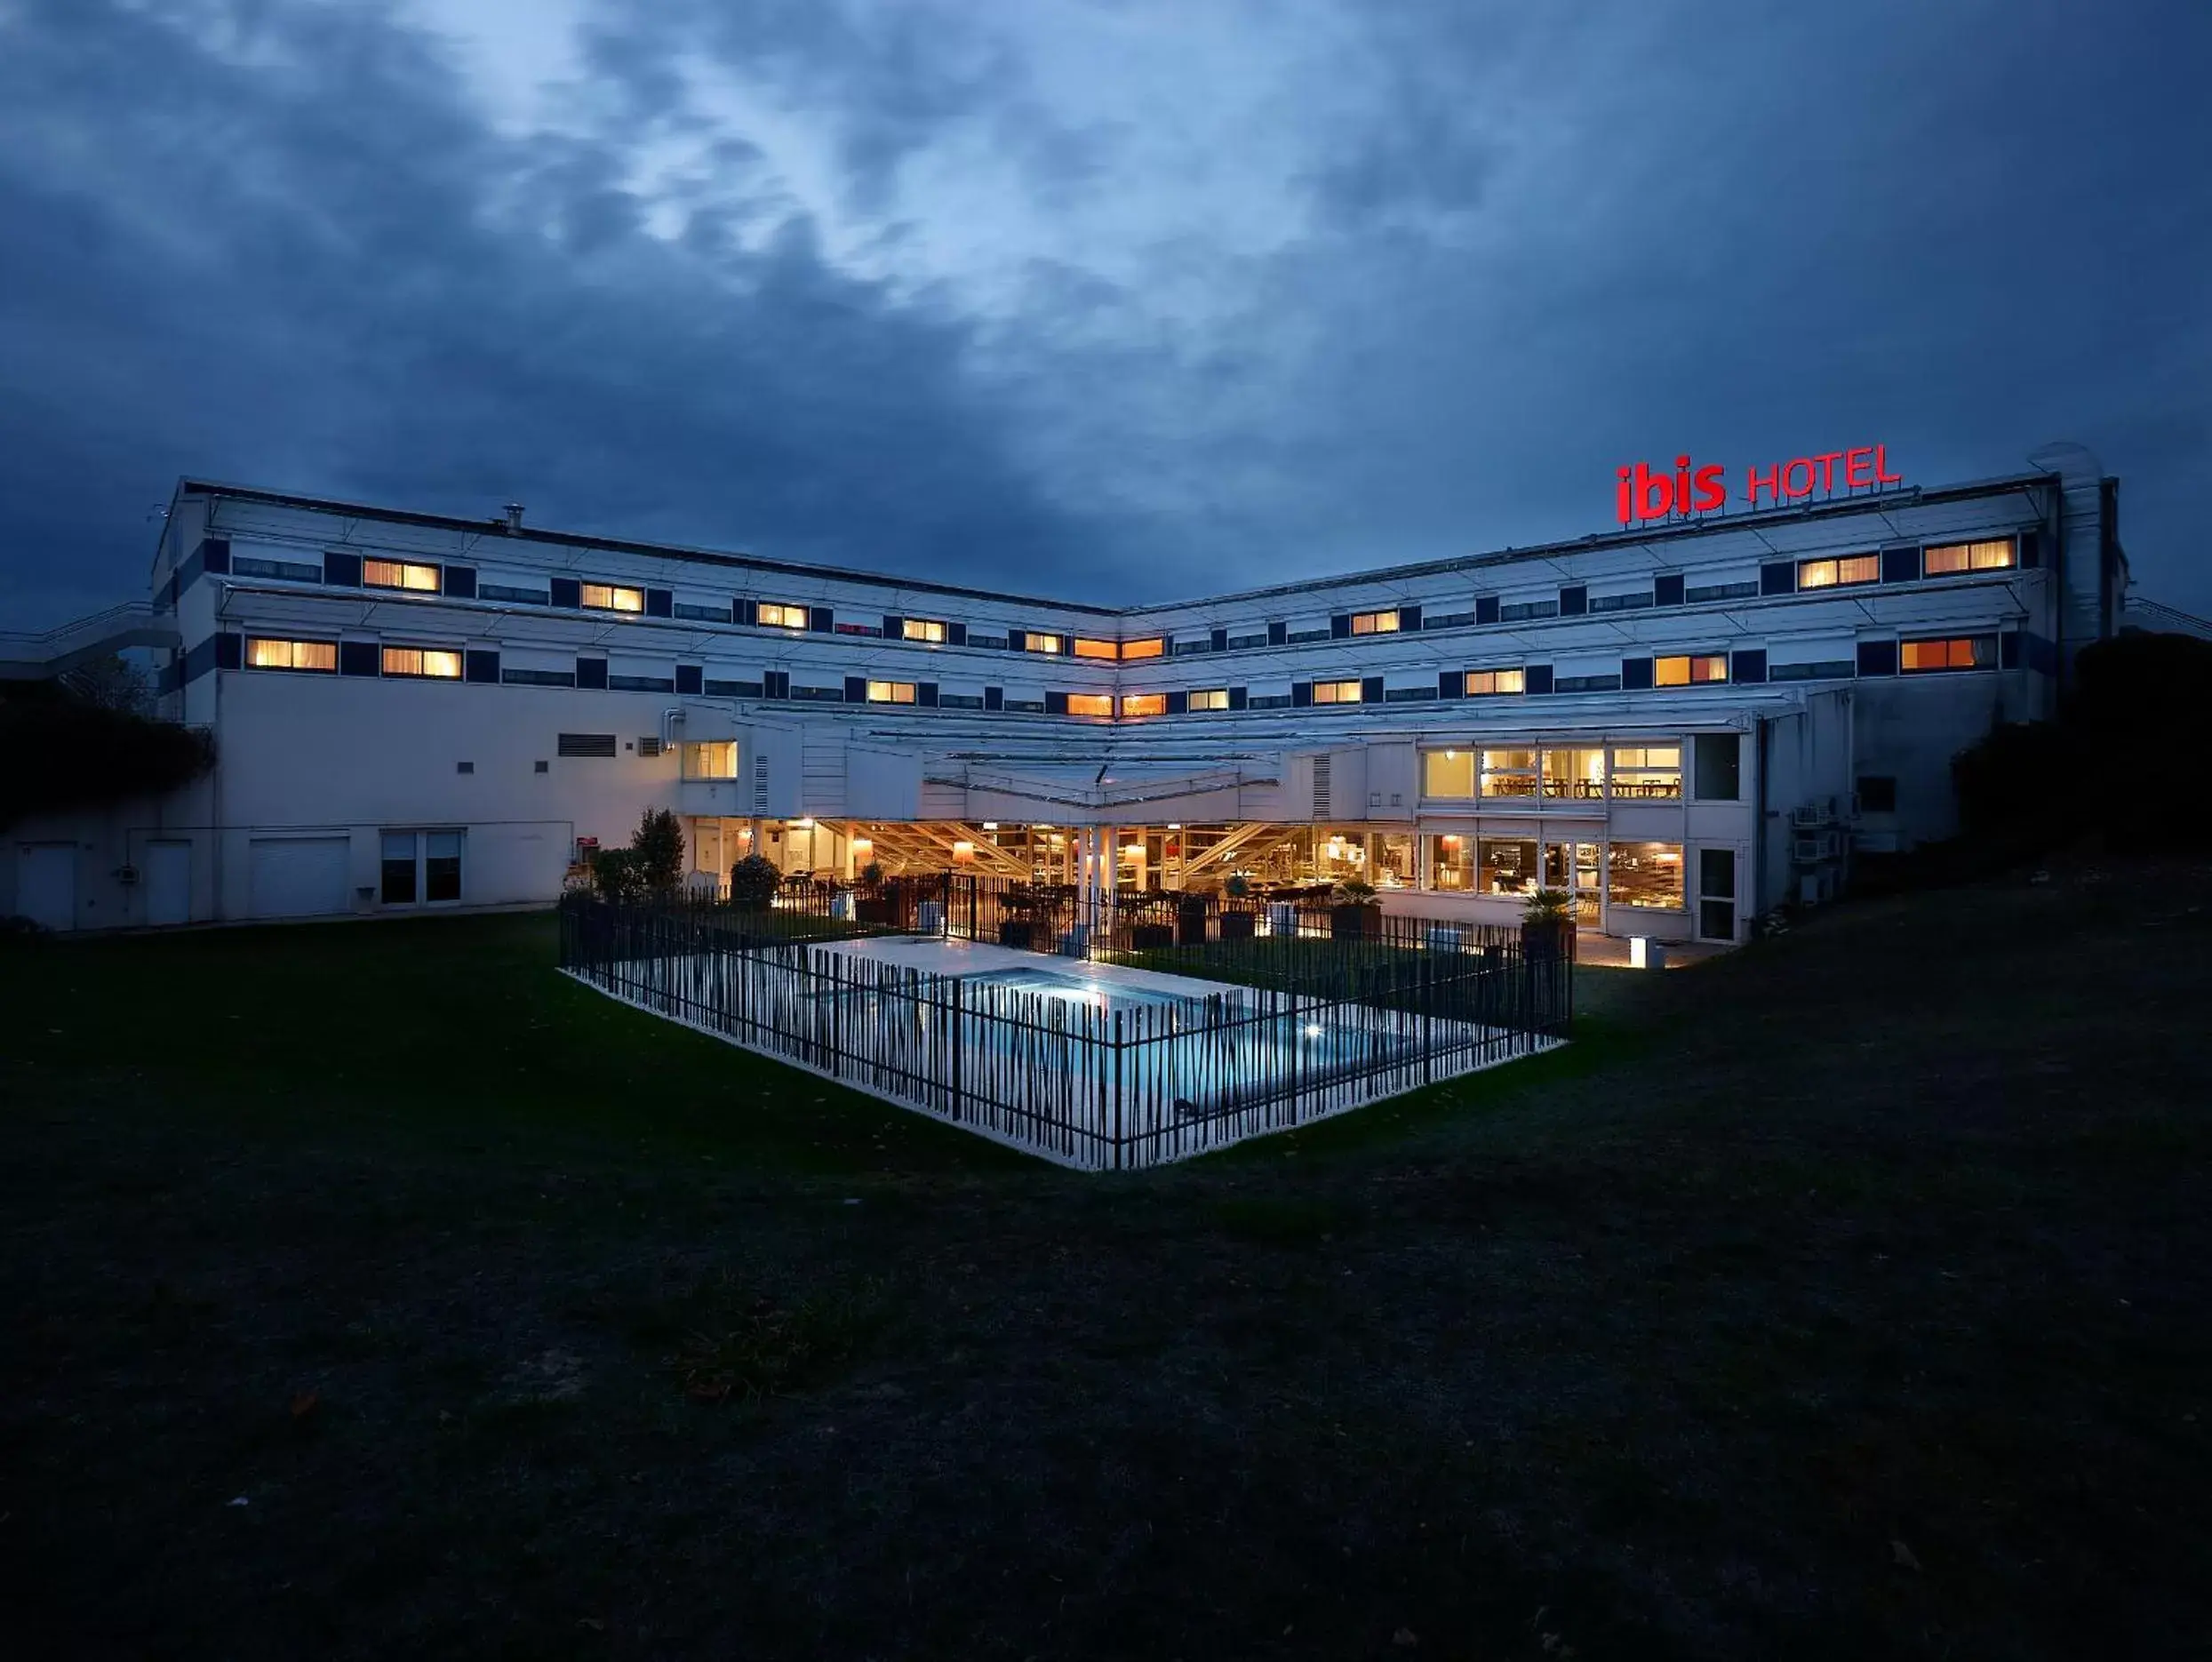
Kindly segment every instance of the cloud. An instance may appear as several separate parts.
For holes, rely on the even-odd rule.
[[[1876,1],[1847,17],[1721,4],[1521,5],[1083,0],[1021,8],[852,0],[0,0],[0,489],[15,509],[0,542],[0,609],[46,619],[137,592],[153,536],[145,514],[183,471],[477,515],[519,498],[538,522],[1126,600],[1575,536],[1606,523],[1615,464],[1687,448],[1732,466],[1874,438],[1929,482],[2010,470],[2045,439],[2080,438],[2126,478],[2127,542],[2147,587],[2212,611],[2212,573],[2192,563],[2195,489],[2212,427],[2211,201],[2195,176],[2212,136],[2186,68],[2212,47],[2212,13],[2184,12],[2163,33],[2084,27],[2073,6]],[[2063,62],[2066,97],[2024,94]]]

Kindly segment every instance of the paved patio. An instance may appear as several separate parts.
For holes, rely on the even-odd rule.
[[[1577,931],[1577,958],[1580,964],[1594,967],[1628,968],[1631,964],[1629,939],[1586,930]],[[1665,969],[1685,968],[1734,949],[1727,945],[1704,942],[1663,942]]]

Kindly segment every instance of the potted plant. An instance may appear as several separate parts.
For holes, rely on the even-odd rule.
[[[1330,910],[1332,936],[1338,938],[1356,938],[1380,933],[1381,907],[1373,899],[1376,891],[1373,885],[1355,877],[1337,884]]]
[[[1161,897],[1155,892],[1130,891],[1119,897],[1119,905],[1127,921],[1123,929],[1130,950],[1147,951],[1173,947],[1175,940],[1175,926],[1164,919],[1160,911]]]
[[[1222,939],[1251,939],[1255,934],[1256,915],[1252,908],[1253,884],[1249,875],[1240,872],[1230,875],[1222,888],[1226,904],[1220,916],[1219,932]]]
[[[1175,939],[1178,945],[1202,945],[1206,941],[1208,918],[1211,908],[1207,897],[1202,893],[1185,891],[1178,896],[1176,905]]]
[[[1576,939],[1572,897],[1567,891],[1539,887],[1526,895],[1521,933],[1523,961],[1535,962],[1574,957]]]

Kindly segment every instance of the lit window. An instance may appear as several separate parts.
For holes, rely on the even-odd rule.
[[[1479,841],[1476,867],[1476,885],[1479,892],[1497,894],[1521,894],[1537,888],[1538,850],[1535,839],[1485,838]]]
[[[1682,787],[1681,753],[1679,746],[1617,747],[1612,751],[1611,789],[1615,798],[1680,800]]]
[[[1394,610],[1352,615],[1351,620],[1351,633],[1355,635],[1393,633],[1400,630],[1400,613]]]
[[[1724,683],[1728,682],[1728,659],[1724,654],[1659,657],[1655,663],[1655,681],[1657,685],[1665,687]]]
[[[435,593],[440,591],[440,568],[435,565],[411,563],[381,559],[367,559],[363,564],[363,579],[364,586]]]
[[[907,641],[942,644],[946,639],[946,625],[941,620],[908,618],[901,619],[901,637]]]
[[[1163,693],[1122,695],[1120,714],[1124,717],[1146,717],[1165,715],[1167,699]]]
[[[806,606],[788,603],[763,602],[757,608],[757,620],[760,627],[805,629],[809,624],[809,614]]]
[[[1798,587],[1801,589],[1866,584],[1879,581],[1881,561],[1876,554],[1800,562],[1798,571]]]
[[[1346,704],[1362,702],[1362,683],[1356,680],[1332,682],[1318,682],[1313,684],[1313,702],[1316,704]]]
[[[1465,834],[1445,834],[1428,837],[1428,883],[1432,890],[1465,892],[1472,888],[1473,879],[1474,838]]]
[[[682,777],[687,779],[735,779],[738,776],[738,746],[735,740],[685,742],[681,748]]]
[[[1972,571],[2008,569],[2016,563],[2015,542],[2008,539],[1928,547],[1923,554],[1923,574],[1929,577]]]
[[[1226,711],[1230,707],[1228,690],[1225,688],[1194,690],[1188,696],[1188,708],[1192,711]]]
[[[1026,651],[1056,655],[1061,651],[1061,638],[1056,635],[1031,632],[1026,632],[1024,636]]]
[[[1111,695],[1074,693],[1067,696],[1068,713],[1073,715],[1107,717],[1113,714],[1113,700]]]
[[[1076,637],[1074,643],[1074,655],[1079,658],[1097,659],[1117,659],[1120,654],[1118,643],[1111,641],[1082,637]]]
[[[1149,659],[1162,656],[1165,644],[1164,637],[1151,637],[1122,643],[1120,648],[1120,657],[1124,660]]]
[[[1991,667],[1997,662],[1996,638],[1991,635],[1908,641],[1901,643],[1900,667],[1905,674]]]
[[[626,612],[642,612],[643,609],[643,593],[638,588],[589,582],[580,584],[580,603],[583,608]]]
[[[244,663],[251,668],[284,669],[334,672],[338,666],[336,643],[248,637]]]
[[[1608,870],[1608,899],[1612,906],[1644,909],[1681,911],[1685,906],[1683,856],[1681,844],[1640,842],[1610,843]]]
[[[1440,798],[1465,798],[1473,796],[1475,788],[1475,756],[1473,751],[1446,750],[1424,753],[1424,796]]]
[[[459,679],[462,673],[462,653],[453,650],[386,646],[381,649],[381,673],[388,676],[410,676],[451,679]]]
[[[1481,795],[1485,797],[1527,797],[1537,795],[1537,753],[1533,749],[1483,750],[1481,758]]]
[[[1603,797],[1603,751],[1585,748],[1546,749],[1543,753],[1543,795],[1548,798],[1590,800]]]
[[[1465,695],[1470,697],[1505,694],[1520,694],[1525,692],[1525,673],[1521,667],[1485,671],[1469,672],[1465,676]]]
[[[866,700],[872,703],[912,704],[915,702],[916,690],[915,683],[887,681],[870,680],[866,683]]]

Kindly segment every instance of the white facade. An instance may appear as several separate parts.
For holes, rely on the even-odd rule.
[[[1317,827],[1390,876],[1388,907],[1509,918],[1518,903],[1495,886],[1520,870],[1588,892],[1590,923],[1664,938],[1740,936],[1755,913],[1832,888],[1849,845],[1897,849],[1953,829],[1949,759],[1994,723],[2048,713],[2075,649],[2116,626],[2123,582],[2112,484],[2069,455],[2056,472],[1732,515],[1162,606],[1113,610],[843,571],[367,507],[187,481],[179,487],[152,572],[156,615],[173,621],[175,650],[163,652],[165,712],[215,732],[215,773],[173,800],[9,832],[0,908],[77,928],[547,902],[589,844],[623,842],[648,807],[682,813],[702,874],[757,847],[789,867],[849,872],[897,842],[916,859],[1016,824],[1085,839],[1097,827]],[[1679,893],[1623,875],[1655,859],[1680,867]]]

